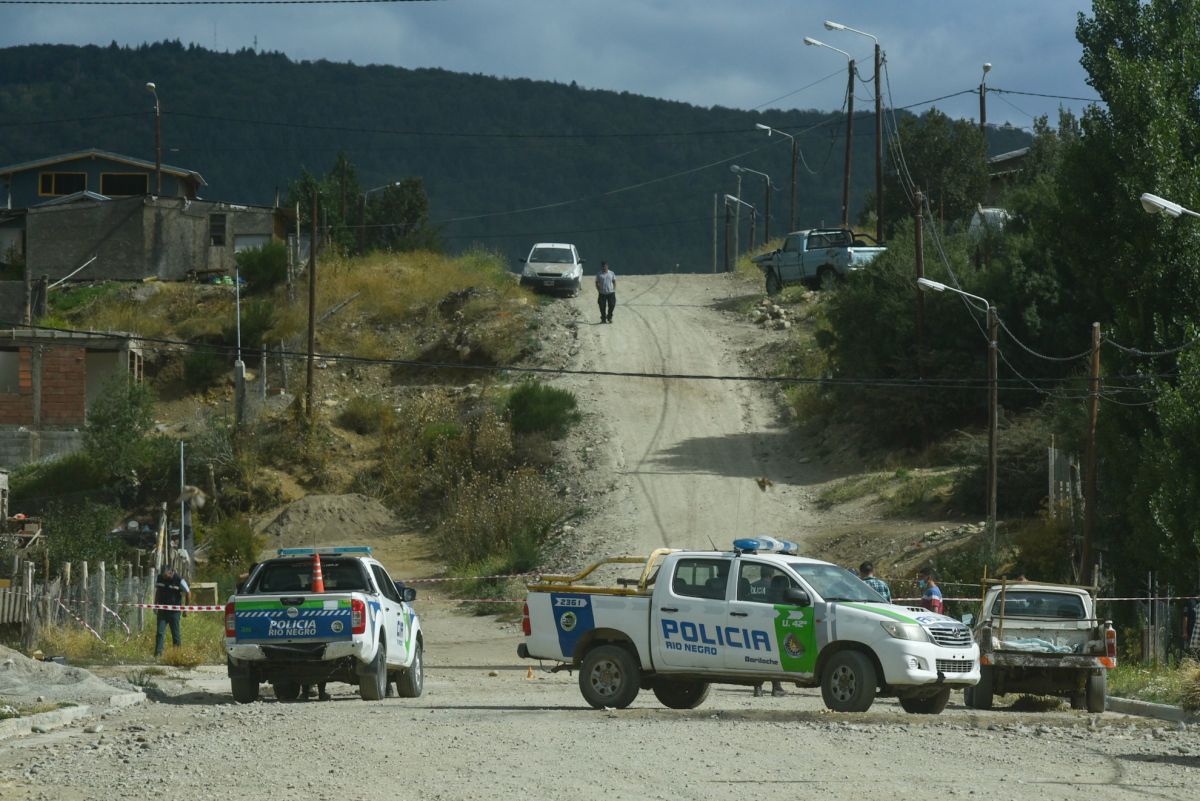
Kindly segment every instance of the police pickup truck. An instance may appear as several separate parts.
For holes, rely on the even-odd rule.
[[[980,646],[981,675],[978,684],[965,691],[965,705],[979,709],[991,709],[995,695],[1015,692],[1069,697],[1072,707],[1098,713],[1105,711],[1108,670],[1116,666],[1117,654],[1116,632],[1110,622],[1096,617],[1093,593],[1095,588],[1042,582],[985,580],[986,592],[978,615],[964,615],[964,621],[974,626],[974,636]]]
[[[967,625],[922,609],[887,604],[875,591],[840,566],[799,556],[796,544],[766,537],[735,541],[733,552],[657,550],[647,559],[620,556],[600,562],[573,576],[545,576],[529,586],[523,622],[525,641],[518,646],[519,657],[560,662],[554,669],[578,669],[581,695],[594,708],[627,708],[642,689],[650,689],[666,707],[692,709],[704,702],[711,683],[754,685],[770,680],[794,682],[797,686],[820,686],[826,707],[837,712],[866,711],[878,695],[896,696],[908,713],[938,714],[944,709],[952,689],[973,685],[979,680],[978,651]],[[640,576],[617,578],[615,587],[584,584],[588,577],[640,563]]]
[[[422,659],[423,639],[418,617],[410,605],[417,593],[391,579],[383,565],[371,557],[371,549],[365,545],[324,548],[286,548],[255,567],[224,609],[227,664],[233,698],[241,704],[258,700],[262,682],[269,682],[279,700],[296,700],[305,684],[338,681],[357,685],[364,701],[384,699],[393,680],[400,697],[419,697],[423,686]]]

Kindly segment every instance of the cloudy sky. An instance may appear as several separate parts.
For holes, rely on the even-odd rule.
[[[707,107],[840,109],[844,92],[845,56],[832,50],[802,44],[806,35],[847,51],[860,61],[863,78],[872,74],[872,40],[850,33],[824,30],[823,20],[830,19],[877,35],[887,56],[892,105],[907,106],[979,86],[982,63],[991,62],[988,87],[1016,92],[1094,98],[1079,64],[1080,49],[1074,35],[1078,12],[1090,13],[1090,3],[1079,0],[941,0],[577,0],[444,0],[332,5],[154,5],[132,6],[0,5],[0,46],[34,43],[132,44],[173,38],[223,51],[251,47],[282,52],[295,59],[347,61],[551,80],[684,101]],[[1028,127],[1036,115],[1049,114],[1053,122],[1060,104],[1078,111],[1084,102],[996,92],[988,95],[988,121]],[[972,94],[937,101],[937,107],[955,117],[977,118],[979,98]],[[872,89],[861,85],[858,94],[865,102]]]

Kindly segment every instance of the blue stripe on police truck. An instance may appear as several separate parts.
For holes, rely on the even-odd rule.
[[[579,639],[587,632],[595,628],[594,617],[590,596],[583,594],[551,593],[551,605],[559,641],[561,655],[565,657],[572,657]]]

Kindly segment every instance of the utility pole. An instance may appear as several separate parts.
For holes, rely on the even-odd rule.
[[[796,198],[798,146],[794,136],[791,141],[791,176],[790,199],[789,224],[788,233],[796,229]]]
[[[1086,446],[1085,507],[1083,534],[1081,547],[1079,576],[1081,583],[1088,583],[1091,569],[1092,549],[1091,543],[1094,529],[1096,498],[1097,472],[1096,457],[1096,434],[1099,406],[1100,356],[1100,323],[1094,322],[1092,326],[1091,339],[1091,373],[1089,390],[1090,398],[1089,422]]]
[[[923,237],[923,207],[924,197],[920,190],[916,189],[914,195],[915,205],[914,216],[915,268],[917,281],[915,319],[915,334],[917,373],[919,380],[923,382],[925,375],[924,366],[925,362],[924,343],[924,293],[919,282],[924,276]],[[921,435],[921,441],[923,445],[928,442],[927,422],[923,405],[919,414],[919,424]]]
[[[879,244],[883,245],[883,191],[882,168],[882,110],[880,77],[882,62],[882,57],[880,45],[876,40],[874,47],[875,87],[875,156],[876,200],[876,239]]]
[[[306,403],[305,407],[307,422],[311,426],[314,420],[314,371],[315,349],[316,299],[316,287],[317,277],[316,273],[318,190],[314,189],[312,199],[311,232],[312,241],[310,245],[309,274],[307,365]]]
[[[770,241],[771,198],[771,184],[769,176],[766,181],[764,209],[764,244]]]
[[[740,221],[741,195],[741,172],[737,173],[737,186],[736,191],[737,203],[734,210],[734,245],[733,250],[734,268],[736,271],[736,264],[740,254],[739,238],[740,234]]]
[[[756,234],[757,212],[752,206],[751,208],[751,225],[750,236],[751,250],[756,246]]]
[[[992,550],[996,549],[998,464],[997,453],[998,400],[998,367],[997,363],[998,345],[998,319],[995,306],[989,302],[987,311],[988,317],[988,332],[989,348],[988,361],[989,383],[989,401],[988,424],[989,432],[988,455],[988,487],[987,508]]]
[[[365,221],[366,193],[362,193],[359,198],[359,213],[358,247],[359,255],[365,254],[365,237],[366,225]]]
[[[849,206],[849,194],[851,171],[853,128],[855,67],[855,59],[848,60],[847,116],[846,142],[844,172],[844,184],[842,204],[842,228],[849,228],[848,214]]]
[[[712,223],[712,272],[717,273],[718,257],[718,197],[718,193],[714,193],[713,198]]]
[[[724,225],[725,229],[724,246],[724,271],[728,273],[730,270],[730,237],[731,215],[728,203],[726,201],[725,206],[725,221]]]
[[[986,76],[992,67],[991,63],[985,63],[981,66],[983,71],[979,88],[979,102],[980,108],[979,123],[981,135],[986,135]]]

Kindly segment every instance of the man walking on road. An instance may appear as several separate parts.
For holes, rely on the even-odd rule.
[[[190,593],[190,589],[185,579],[176,572],[172,566],[168,564],[156,579],[154,604],[177,607],[184,604],[184,600]],[[156,609],[157,623],[155,650],[155,658],[160,657],[164,649],[165,631],[169,624],[171,630],[173,645],[177,647],[182,644],[180,628],[181,609]]]
[[[874,576],[874,569],[873,564],[869,561],[865,561],[860,565],[859,574],[861,580],[882,596],[887,603],[892,603],[892,598],[889,585],[884,581]]]
[[[611,323],[613,310],[616,303],[616,275],[609,269],[606,261],[601,261],[601,271],[597,275],[595,281],[598,294],[598,301],[601,317],[601,323]]]

